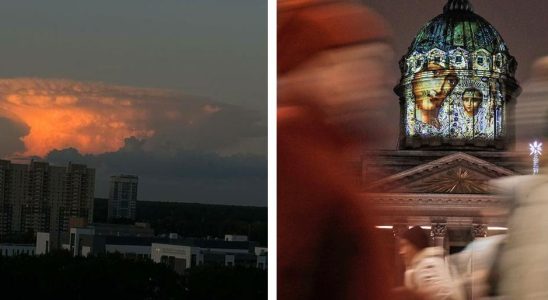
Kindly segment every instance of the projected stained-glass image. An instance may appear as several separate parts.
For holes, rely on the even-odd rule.
[[[458,82],[458,78],[453,70],[445,71],[441,65],[434,63],[429,63],[425,72],[421,73],[417,73],[412,85],[412,91],[416,109],[415,117],[419,120],[419,125],[426,130],[431,127],[439,130],[442,126],[439,119],[440,110],[448,95],[450,95]],[[423,131],[419,128],[419,132]]]
[[[487,21],[470,11],[460,14],[448,11],[429,22],[419,31],[408,52],[400,62],[402,78],[395,91],[400,95],[402,105],[403,135],[404,145],[413,145],[413,140],[427,141],[431,138],[441,138],[442,142],[453,143],[460,140],[469,141],[485,140],[489,146],[494,141],[503,140],[507,134],[505,115],[508,99],[512,99],[517,86],[513,78],[516,66],[515,60],[509,53],[506,45],[498,33]]]
[[[411,82],[406,87],[406,97],[407,117],[406,132],[408,136],[439,136],[465,139],[480,138],[491,139],[502,136],[503,98],[504,94],[496,74],[487,74],[486,70],[484,76],[472,76],[465,70],[458,70],[449,63],[449,67],[444,68],[441,63],[427,62],[425,67],[413,75]],[[449,57],[450,62],[461,61],[457,58]],[[420,62],[420,58],[413,60]]]

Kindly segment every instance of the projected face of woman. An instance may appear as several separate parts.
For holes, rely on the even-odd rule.
[[[438,114],[443,102],[452,91],[457,84],[458,80],[455,70],[445,69],[441,66],[430,62],[426,71],[417,73],[413,82],[413,94],[415,98],[417,108],[421,114],[421,121],[434,126],[440,128],[438,117]]]
[[[476,114],[479,107],[482,101],[483,97],[482,93],[478,89],[472,88],[474,89],[468,89],[464,91],[462,98],[464,111],[470,117],[474,116]]]

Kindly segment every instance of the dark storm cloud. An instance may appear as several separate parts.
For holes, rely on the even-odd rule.
[[[245,0],[220,1],[216,0],[183,1],[177,0],[152,1],[148,0],[102,0],[84,1],[62,0],[49,1],[35,0],[4,0],[0,13],[0,77],[26,77],[67,78],[84,81],[98,81],[142,87],[157,87],[181,90],[229,103],[258,109],[266,115],[267,81],[267,1]]]
[[[106,197],[108,192],[108,178],[114,174],[134,174],[139,176],[139,198],[144,200],[198,202],[207,203],[250,205],[266,206],[267,168],[267,160],[265,156],[238,154],[240,155],[223,156],[213,153],[181,150],[173,153],[159,152],[150,152],[145,150],[146,141],[134,138],[130,138],[125,140],[125,146],[118,151],[94,155],[93,154],[83,155],[73,148],[52,151],[44,159],[54,164],[65,165],[69,162],[85,164],[96,169],[96,195]]]
[[[22,138],[28,134],[29,130],[28,126],[22,122],[0,116],[0,135],[1,139],[0,146],[0,157],[12,154],[16,152],[22,152],[25,150],[25,146],[22,140]]]

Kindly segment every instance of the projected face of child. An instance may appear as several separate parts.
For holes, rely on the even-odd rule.
[[[434,63],[429,63],[426,71],[418,73],[414,79],[413,84],[413,94],[415,98],[416,108],[421,112],[421,121],[434,126],[435,127],[440,128],[438,117],[439,111],[443,102],[452,91],[459,81],[455,71],[450,69],[445,69],[441,66]]]
[[[483,95],[482,95],[481,91],[475,88],[469,88],[464,91],[462,98],[464,111],[470,117],[474,116],[477,112],[480,105],[483,99]]]

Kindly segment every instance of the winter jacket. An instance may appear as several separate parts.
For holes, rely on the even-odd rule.
[[[454,282],[448,267],[444,258],[444,250],[440,247],[427,247],[415,255],[405,273],[405,286],[409,289],[428,295],[428,299],[437,300],[463,300],[462,293],[459,288],[458,283]]]

